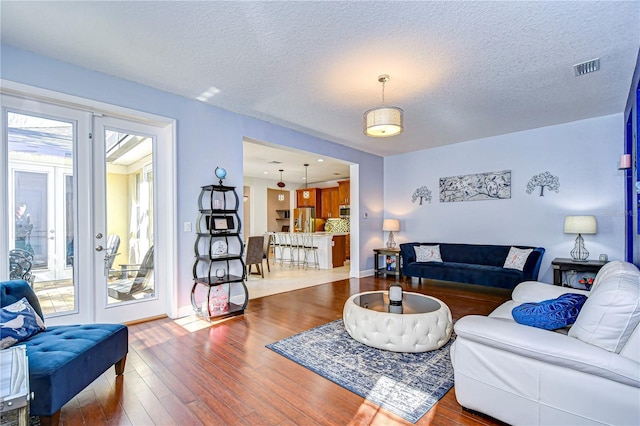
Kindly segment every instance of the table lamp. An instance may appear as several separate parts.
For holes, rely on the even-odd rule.
[[[589,254],[584,245],[584,241],[581,234],[597,234],[596,216],[566,216],[564,224],[564,233],[578,234],[575,241],[575,245],[573,249],[570,253],[573,260],[576,261],[587,261]]]
[[[393,233],[394,231],[398,232],[400,228],[400,224],[398,219],[384,219],[383,224],[383,231],[389,231],[389,238],[386,244],[387,248],[392,249],[390,248],[395,248],[396,244],[394,240]]]

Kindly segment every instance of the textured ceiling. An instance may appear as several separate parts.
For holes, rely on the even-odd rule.
[[[145,2],[125,1],[103,2],[23,2],[1,1],[1,37],[3,43],[194,99],[200,98],[213,105],[292,128],[362,150],[384,156],[624,111],[640,41],[640,9],[638,1],[451,2]],[[381,104],[381,87],[376,78],[384,72],[392,77],[386,87],[386,104],[405,109],[405,133],[394,138],[373,139],[362,135],[362,112]],[[572,64],[600,57],[601,71],[574,78]]]

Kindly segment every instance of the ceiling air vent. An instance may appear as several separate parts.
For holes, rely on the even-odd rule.
[[[281,161],[273,160],[274,161],[269,161],[268,164],[282,164],[282,162]]]
[[[600,60],[601,59],[597,58],[592,60],[578,64],[573,66],[574,70],[575,76],[579,76],[597,71],[600,69]]]

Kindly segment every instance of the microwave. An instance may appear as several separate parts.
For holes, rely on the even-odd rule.
[[[346,205],[343,205],[339,206],[339,214],[340,218],[349,218],[350,214],[350,206]]]

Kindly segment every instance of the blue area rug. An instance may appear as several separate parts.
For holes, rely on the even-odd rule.
[[[449,349],[453,339],[438,350],[420,353],[398,353],[372,348],[356,341],[349,336],[340,319],[268,345],[267,347],[406,420],[415,423],[453,386],[453,369],[450,359]]]

